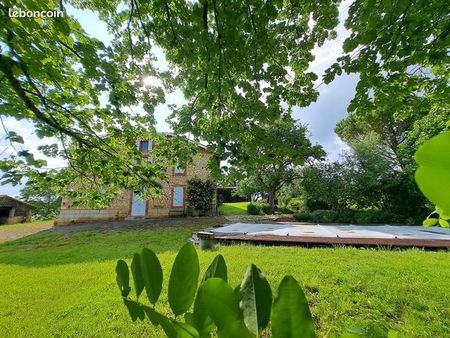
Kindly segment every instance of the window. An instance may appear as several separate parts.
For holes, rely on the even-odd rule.
[[[184,187],[182,186],[175,186],[177,187],[173,187],[172,194],[172,206],[175,208],[180,208],[184,207]]]
[[[140,151],[143,152],[148,152],[149,148],[149,141],[141,141],[140,144]]]
[[[140,141],[139,144],[139,148],[142,153],[147,153],[152,150],[152,141]]]
[[[174,168],[174,175],[184,175],[186,171],[186,169],[185,165],[179,165]]]

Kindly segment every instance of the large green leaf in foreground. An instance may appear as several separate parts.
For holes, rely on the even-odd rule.
[[[302,290],[296,280],[291,276],[285,276],[280,284],[272,309],[271,321],[272,323],[272,338],[286,338],[293,337],[311,338],[315,337],[314,325],[306,298]]]
[[[270,286],[267,280],[260,270],[253,264],[248,267],[240,288],[240,308],[242,309],[244,316],[244,321],[248,329],[252,332],[257,335],[264,329],[266,328],[270,320],[270,315],[272,303],[272,294]]]
[[[422,145],[417,151],[414,158],[419,165],[415,175],[416,181],[420,189],[429,200],[441,209],[444,214],[450,214],[450,200],[449,196],[450,188],[450,130],[434,137]]]
[[[187,311],[193,303],[197,289],[199,273],[199,265],[197,253],[194,247],[191,243],[186,243],[180,250],[175,259],[170,276],[168,292],[168,298],[170,306],[174,314],[177,316]]]
[[[158,258],[154,252],[150,249],[144,248],[140,256],[140,265],[142,273],[143,281],[149,301],[153,304],[156,303],[161,293],[162,288],[163,276],[162,268]]]

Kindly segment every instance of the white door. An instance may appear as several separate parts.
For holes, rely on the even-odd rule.
[[[174,208],[180,207],[184,207],[184,187],[180,186],[173,188],[173,201],[172,203]]]
[[[132,197],[132,201],[131,216],[145,216],[146,202],[140,198],[137,194],[133,193]]]

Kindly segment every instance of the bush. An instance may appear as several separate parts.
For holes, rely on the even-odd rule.
[[[293,210],[287,207],[281,207],[277,208],[277,211],[281,212],[279,213],[288,214],[293,214],[294,212]]]
[[[355,211],[351,209],[341,209],[343,210],[339,210],[335,221],[337,222],[344,223],[354,223],[355,221]]]
[[[379,210],[375,209],[361,210],[343,209],[338,211],[336,217],[333,222],[345,223],[360,224],[407,224],[412,225],[417,224],[417,225],[421,224],[420,218],[409,217],[399,214],[393,212],[389,210]]]
[[[268,203],[260,203],[261,208],[263,213],[266,214],[271,214],[274,212],[271,212],[270,208],[270,204]]]
[[[378,220],[379,218],[375,210],[360,210],[355,212],[355,214],[354,219],[356,224],[375,224],[380,222]]]
[[[256,203],[249,203],[247,206],[247,214],[250,215],[260,215],[261,213],[261,205]]]
[[[287,206],[288,208],[295,211],[299,211],[301,209],[305,207],[304,204],[303,200],[300,198],[292,198],[288,201]]]
[[[193,211],[192,207],[188,206],[185,210],[185,215],[188,216],[193,216]]]
[[[324,210],[320,209],[314,211],[310,214],[314,222],[323,223],[331,223],[336,222],[338,218],[338,214],[336,211],[332,210]]]
[[[293,216],[296,221],[303,222],[311,222],[313,221],[312,217],[310,213],[295,213],[294,216]]]
[[[210,180],[203,181],[199,179],[191,179],[188,181],[187,192],[187,198],[189,202],[189,206],[194,209],[199,211],[199,213],[203,215],[210,211],[212,203],[215,193],[215,187],[214,183]]]
[[[321,210],[325,210],[330,208],[330,205],[323,201],[317,200],[308,199],[306,202],[306,207],[311,211]]]

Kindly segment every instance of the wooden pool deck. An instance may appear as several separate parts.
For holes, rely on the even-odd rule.
[[[426,228],[419,226],[402,226],[380,225],[361,226],[351,225],[325,225],[281,223],[265,224],[248,224],[238,223],[210,230],[209,236],[219,243],[226,244],[246,243],[266,245],[329,246],[338,246],[342,245],[364,247],[411,247],[431,249],[450,249],[450,229],[434,228]]]

